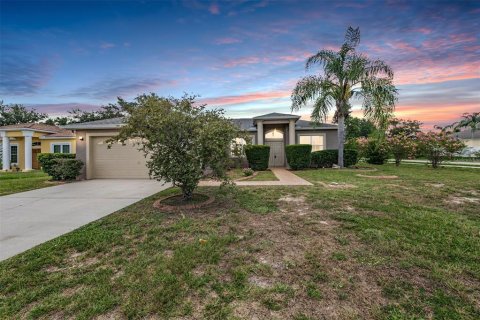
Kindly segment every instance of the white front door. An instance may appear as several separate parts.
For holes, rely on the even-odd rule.
[[[285,166],[284,151],[284,145],[283,141],[267,141],[266,144],[270,146],[270,150],[269,167],[281,167]]]

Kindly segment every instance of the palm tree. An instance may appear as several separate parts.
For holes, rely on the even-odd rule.
[[[313,101],[312,120],[318,123],[326,119],[330,109],[335,108],[335,114],[334,118],[338,123],[338,165],[343,168],[343,154],[345,135],[345,119],[351,112],[351,99],[358,99],[362,101],[362,107],[365,117],[384,128],[387,124],[393,113],[397,99],[397,90],[393,84],[393,70],[384,62],[380,60],[371,60],[366,56],[355,51],[360,41],[360,29],[349,27],[346,33],[344,43],[338,52],[330,50],[322,50],[309,58],[306,63],[307,70],[316,64],[323,68],[323,74],[315,76],[307,76],[299,80],[292,93],[292,111],[306,106],[308,102]]]

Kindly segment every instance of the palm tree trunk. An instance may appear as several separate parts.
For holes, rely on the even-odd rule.
[[[345,167],[344,166],[344,150],[345,130],[345,121],[344,115],[339,114],[338,117],[338,132],[337,130],[338,138],[338,166],[341,168]]]

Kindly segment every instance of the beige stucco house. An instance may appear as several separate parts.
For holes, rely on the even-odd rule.
[[[6,171],[17,168],[23,171],[28,171],[34,169],[40,169],[37,158],[38,153],[76,153],[76,140],[75,135],[72,131],[55,126],[35,123],[27,123],[25,124],[17,124],[0,127],[0,131],[2,156],[2,170]]]
[[[133,141],[124,145],[117,143],[108,148],[105,140],[117,134],[123,123],[123,118],[109,119],[63,126],[64,129],[72,130],[76,136],[76,156],[85,163],[82,175],[84,179],[107,178],[148,178],[148,170],[145,164],[146,160],[142,153],[138,151]],[[285,145],[290,144],[311,144],[313,151],[337,148],[337,126],[329,124],[319,124],[315,126],[312,122],[303,120],[298,115],[274,113],[264,115],[252,118],[233,119],[234,123],[242,129],[250,133],[253,143],[270,145],[271,149],[269,166],[274,167],[281,167],[286,166]]]

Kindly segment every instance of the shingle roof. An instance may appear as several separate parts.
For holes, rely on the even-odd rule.
[[[253,118],[253,120],[264,120],[291,119],[299,119],[300,117],[301,116],[290,114],[279,113],[273,112],[275,113],[271,113],[259,116]]]
[[[118,117],[116,118],[106,119],[80,123],[71,124],[62,126],[62,128],[74,130],[72,129],[106,129],[117,128],[123,125],[124,121],[124,117]]]
[[[61,130],[61,128],[53,125],[49,125],[40,123],[23,123],[19,124],[16,124],[4,126],[0,127],[0,130],[22,129],[27,129],[41,131],[57,132]]]
[[[472,134],[472,133],[471,129],[464,130],[460,132],[454,133],[454,136],[460,139],[465,139],[469,140],[473,138],[474,139],[480,139],[480,128],[479,128]]]
[[[256,127],[254,125],[253,119],[251,118],[240,118],[236,119],[231,119],[234,124],[242,130],[251,131],[256,131]]]
[[[337,129],[336,125],[321,123],[315,125],[313,122],[304,120],[298,120],[300,116],[288,114],[276,113],[271,113],[269,114],[252,118],[243,118],[231,119],[234,124],[238,126],[241,130],[252,131],[256,131],[255,120],[259,119],[263,120],[270,119],[296,119],[296,129],[299,130],[331,129]],[[73,124],[62,126],[62,128],[73,130],[74,129],[78,130],[85,129],[112,129],[121,127],[124,122],[124,118],[120,117],[121,118],[116,118]]]
[[[331,124],[323,123],[315,123],[311,121],[303,120],[298,120],[296,123],[296,130],[307,130],[326,129],[337,129],[338,127],[339,126]]]

